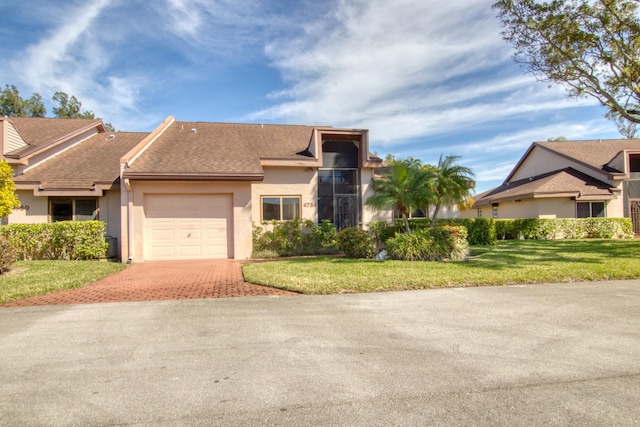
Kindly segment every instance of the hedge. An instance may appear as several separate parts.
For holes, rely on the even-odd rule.
[[[272,221],[259,225],[253,224],[252,238],[254,258],[281,256],[332,254],[337,253],[336,227],[327,221],[316,224],[310,220],[295,219],[283,222]]]
[[[467,231],[467,240],[470,245],[491,245],[495,244],[497,239],[496,234],[495,222],[493,218],[437,218],[434,226],[441,227],[447,226],[454,227],[464,227]],[[394,237],[398,233],[403,233],[405,229],[402,220],[396,220],[392,223],[388,223],[383,221],[375,221],[369,224],[370,229],[378,241],[379,245],[384,245],[387,240]],[[411,230],[418,230],[429,229],[431,220],[427,218],[414,218],[409,220]]]
[[[527,218],[525,219],[499,219],[495,221],[496,232],[497,238],[502,240],[515,239],[537,239],[544,240],[567,239],[602,238],[615,239],[634,238],[632,222],[629,218],[591,218],[577,219],[567,218],[549,219]]]
[[[105,256],[108,246],[105,236],[105,223],[100,221],[63,221],[52,223],[30,224],[12,224],[0,226],[0,236],[8,241],[15,250],[17,258],[23,260],[66,260],[97,259]]]

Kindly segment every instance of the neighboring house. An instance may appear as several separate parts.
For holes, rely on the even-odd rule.
[[[640,139],[618,139],[612,140],[558,141],[536,142],[531,145],[501,186],[480,194],[474,198],[474,205],[460,214],[464,217],[488,216],[496,218],[575,218],[598,217],[627,217],[633,220],[635,234],[640,233]]]
[[[391,211],[378,213],[365,206],[364,201],[370,196],[373,171],[383,163],[377,156],[369,154],[368,130],[304,126],[187,122],[177,122],[170,116],[152,133],[107,132],[100,120],[83,120],[0,117],[0,139],[4,157],[14,169],[17,193],[22,206],[4,219],[5,223],[37,223],[73,220],[98,219],[107,222],[107,235],[117,239],[120,259],[134,262],[177,259],[225,258],[247,259],[252,253],[252,224],[301,218],[316,221],[329,220],[340,229],[351,226],[363,226],[376,219],[391,219]]]
[[[144,138],[145,133],[106,132],[101,120],[0,117],[0,141],[4,158],[14,169],[14,181],[21,206],[3,220],[7,223],[42,223],[66,220],[79,220],[98,219],[107,222],[107,234],[117,239],[120,233],[120,175],[119,158]],[[116,253],[118,248],[110,249]]]

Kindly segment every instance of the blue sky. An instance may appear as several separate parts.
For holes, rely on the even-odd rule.
[[[426,163],[436,163],[440,154],[461,155],[460,163],[475,170],[478,193],[501,183],[531,142],[561,136],[571,139],[619,138],[615,125],[603,118],[604,109],[591,99],[567,100],[564,89],[539,82],[511,61],[512,49],[500,38],[500,27],[489,0],[314,0],[58,0],[3,0],[0,4],[0,84],[15,84],[26,99],[35,91],[42,95],[50,113],[52,93],[60,90],[76,96],[84,106],[121,131],[151,131],[170,114],[182,121],[234,122],[321,125],[370,129],[371,150],[384,157],[389,152],[398,158],[415,157]]]

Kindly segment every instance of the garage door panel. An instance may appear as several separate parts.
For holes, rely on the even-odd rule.
[[[175,259],[174,245],[166,246],[155,245],[148,250],[151,250],[147,257],[151,260],[155,259],[160,260]]]
[[[164,241],[165,242],[173,242],[175,239],[175,233],[173,229],[152,229],[150,234],[150,238],[155,241],[159,243]]]
[[[228,238],[232,235],[231,231],[232,199],[231,195],[167,195],[153,194],[145,196],[144,206],[145,216],[145,259],[150,260],[225,258],[229,256],[228,250],[229,246]]]

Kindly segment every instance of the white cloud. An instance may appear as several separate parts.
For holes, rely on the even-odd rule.
[[[511,49],[501,38],[499,24],[491,9],[491,1],[484,0],[473,2],[458,0],[437,3],[412,0],[401,0],[390,5],[386,0],[343,0],[337,2],[332,15],[320,17],[306,26],[305,31],[295,38],[275,41],[269,45],[266,51],[287,82],[287,88],[271,95],[275,105],[248,116],[252,120],[265,120],[369,128],[376,144],[388,147],[401,145],[412,139],[438,136],[463,129],[482,128],[529,116],[593,104],[591,100],[581,100],[577,103],[566,103],[564,90],[557,88],[549,89],[529,75],[525,75],[510,61]]]
[[[29,46],[11,61],[11,65],[16,75],[20,75],[29,88],[44,95],[46,100],[57,91],[62,91],[75,96],[81,101],[83,110],[90,110],[112,122],[127,117],[135,107],[138,88],[145,80],[124,74],[117,75],[107,71],[115,56],[104,43],[105,27],[100,25],[111,8],[119,3],[108,0],[94,0],[80,4],[67,6],[50,15],[52,28],[40,41]]]

